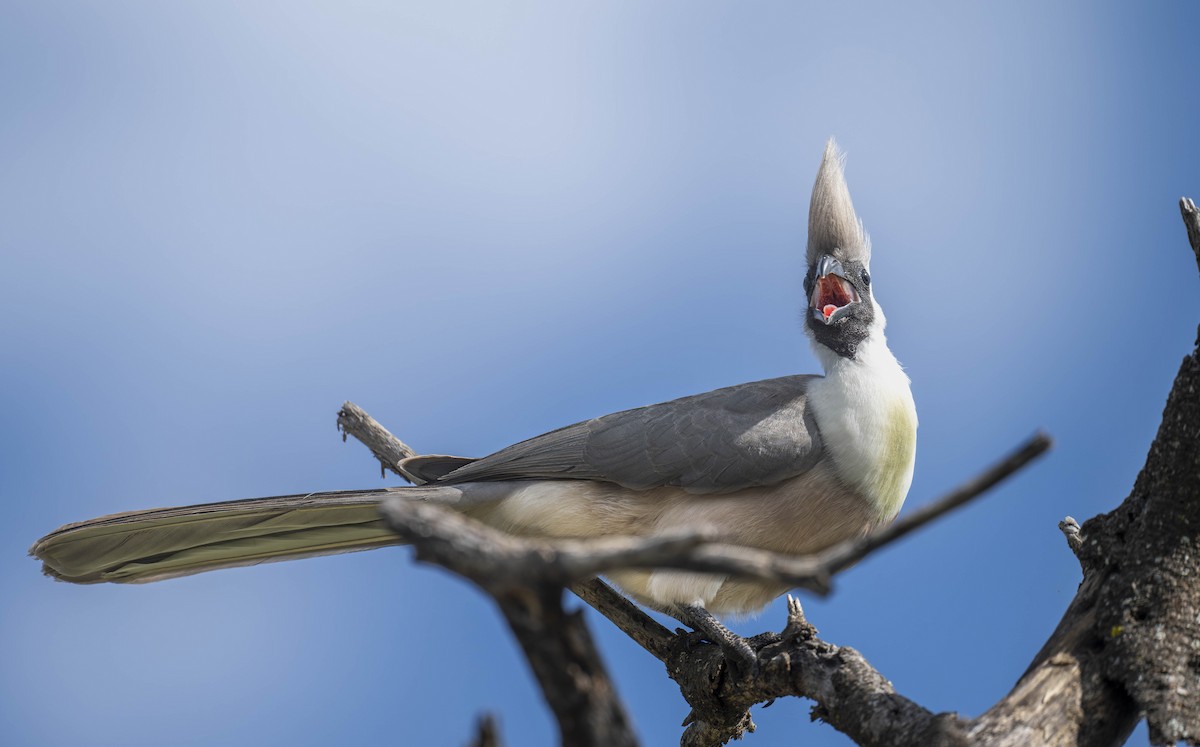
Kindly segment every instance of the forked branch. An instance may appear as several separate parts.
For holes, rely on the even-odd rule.
[[[877,534],[841,543],[816,556],[796,557],[717,542],[715,532],[705,527],[674,535],[573,540],[518,537],[490,528],[448,508],[393,497],[380,508],[389,526],[416,547],[418,557],[471,579],[497,601],[522,645],[552,709],[574,729],[595,719],[578,715],[620,711],[607,676],[582,683],[554,676],[567,665],[555,659],[571,646],[547,647],[541,639],[555,637],[550,627],[567,624],[560,605],[562,589],[569,587],[662,662],[693,708],[683,740],[689,746],[720,744],[753,728],[747,710],[755,704],[790,695],[816,699],[818,716],[864,744],[928,744],[932,734],[957,734],[961,725],[956,718],[935,715],[895,693],[890,683],[853,650],[821,642],[803,619],[798,603],[790,605],[789,625],[782,635],[767,633],[750,640],[759,657],[760,670],[753,678],[731,677],[718,647],[698,642],[692,635],[672,633],[596,578],[599,574],[626,568],[669,568],[757,578],[828,594],[833,576],[850,565],[978,497],[1049,449],[1050,439],[1040,432],[975,478]],[[403,475],[399,460],[415,453],[351,402],[339,414],[339,428],[364,442],[381,462]],[[595,671],[603,673],[581,618],[572,618],[569,638]],[[577,731],[568,743],[583,743]]]

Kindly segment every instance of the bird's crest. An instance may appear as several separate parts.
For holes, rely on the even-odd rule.
[[[840,261],[858,260],[865,264],[869,262],[870,256],[869,240],[855,212],[843,172],[843,156],[832,137],[827,143],[820,168],[813,188],[810,207],[807,260],[810,265],[814,263],[824,254],[834,254]]]

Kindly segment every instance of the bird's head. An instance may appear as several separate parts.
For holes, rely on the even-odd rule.
[[[810,208],[807,254],[808,270],[804,283],[807,303],[806,329],[816,343],[845,358],[855,358],[859,345],[876,331],[881,333],[884,321],[882,313],[872,296],[869,270],[870,252],[869,240],[855,212],[843,174],[841,154],[832,138],[827,145],[813,189]]]

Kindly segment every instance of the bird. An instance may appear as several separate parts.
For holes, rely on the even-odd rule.
[[[895,519],[913,479],[918,419],[908,376],[887,345],[884,315],[870,275],[871,243],[853,207],[844,174],[844,157],[832,137],[826,144],[811,194],[806,255],[804,328],[824,374],[792,375],[737,385],[590,419],[520,442],[481,458],[417,454],[399,464],[413,486],[250,499],[121,513],[63,526],[36,541],[30,551],[51,578],[78,583],[141,583],[236,566],[402,544],[384,525],[378,511],[381,500],[396,495],[448,505],[490,526],[519,535],[558,538],[669,534],[698,527],[715,528],[722,542],[796,555],[813,554],[844,540],[866,535]],[[745,661],[754,654],[714,616],[755,614],[789,589],[777,583],[672,569],[614,570],[607,577],[637,602],[686,622]]]

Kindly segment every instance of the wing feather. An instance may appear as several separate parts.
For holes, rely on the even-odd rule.
[[[807,405],[807,387],[815,376],[789,376],[730,387],[577,423],[522,442],[455,469],[437,480],[442,483],[527,479],[582,479],[611,482],[637,490],[676,485],[694,493],[728,493],[750,487],[775,484],[808,471],[821,457],[821,443],[816,424]]]

